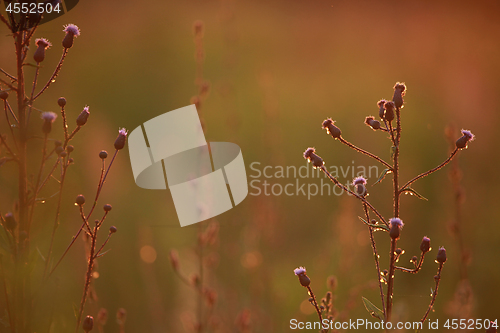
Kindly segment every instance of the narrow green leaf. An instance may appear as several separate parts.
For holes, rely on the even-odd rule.
[[[373,224],[369,223],[365,220],[362,218],[358,216],[359,219],[365,224],[371,227],[376,228],[382,229],[386,231],[389,231],[389,229],[386,225],[382,224]]]
[[[362,297],[363,302],[366,309],[370,314],[372,317],[377,318],[380,320],[384,320],[384,316],[383,311],[378,308],[372,303],[364,297]]]
[[[387,174],[391,173],[393,172],[389,169],[387,168],[382,171],[384,172],[382,172],[377,180],[372,186],[375,185],[383,180]]]
[[[44,262],[47,260],[45,258],[38,247],[36,247],[36,248],[38,252],[38,253]]]
[[[409,187],[405,188],[402,191],[406,194],[410,193],[410,195],[415,195],[417,198],[427,201],[429,200],[423,196],[413,189]]]
[[[96,256],[96,258],[102,257],[103,256],[110,251],[112,250],[110,249],[108,249],[108,250],[104,252],[99,254],[99,255]]]

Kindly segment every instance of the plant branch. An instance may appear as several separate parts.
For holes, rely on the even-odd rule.
[[[67,54],[69,49],[68,48],[64,48],[61,58],[52,75],[45,85],[41,90],[35,97],[31,99],[31,103],[32,102],[38,98],[51,84],[53,82],[54,82],[62,67],[65,58]]]
[[[347,141],[342,137],[339,137],[338,140],[342,143],[346,145],[356,151],[372,158],[376,160],[385,166],[392,171],[392,166],[379,157],[373,154],[358,147]]]
[[[434,305],[438,292],[439,282],[440,284],[441,272],[443,267],[443,263],[439,263],[439,267],[436,276],[434,277],[435,281],[435,289],[432,294],[432,298],[428,308],[426,312],[421,320],[422,325],[423,325]]]

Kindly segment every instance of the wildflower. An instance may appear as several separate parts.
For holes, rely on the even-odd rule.
[[[126,129],[124,128],[123,128],[119,130],[119,134],[115,141],[114,146],[116,150],[120,150],[123,149],[126,141],[127,133],[128,133]]]
[[[43,112],[41,116],[44,122],[42,126],[42,129],[43,133],[48,134],[50,133],[52,128],[52,124],[55,120],[57,118],[57,114],[56,114],[53,112]]]
[[[391,101],[387,101],[389,102],[385,102],[384,107],[385,110],[384,115],[384,119],[390,122],[394,119],[394,111],[395,103]]]
[[[86,317],[83,322],[82,327],[85,332],[90,332],[93,328],[93,324],[94,320],[92,316],[86,316]]]
[[[370,116],[365,118],[365,123],[369,126],[374,130],[380,129],[380,123],[377,119],[376,121],[373,116]]]
[[[327,119],[322,122],[322,127],[327,130],[327,133],[331,135],[334,138],[340,138],[341,134],[341,130],[337,127],[334,125],[334,121],[330,118]]]
[[[424,236],[421,242],[420,249],[423,254],[424,254],[430,251],[430,239],[428,237]]]
[[[403,96],[405,95],[406,87],[404,83],[397,82],[395,86],[394,85],[394,90],[393,101],[396,107],[397,108],[401,108],[403,105]]]
[[[86,105],[79,115],[76,120],[77,126],[84,126],[86,123],[90,114],[88,105],[87,107]]]
[[[34,54],[34,58],[35,62],[39,63],[43,61],[45,57],[45,50],[49,48],[51,44],[47,39],[43,38],[38,38],[40,39],[36,39],[36,42],[37,48]]]
[[[392,218],[389,220],[390,230],[390,237],[393,239],[399,239],[400,235],[400,231],[401,229],[404,225],[403,221],[399,218]]]
[[[323,162],[322,158],[315,154],[315,149],[313,148],[307,148],[305,152],[303,154],[304,158],[308,160],[310,162],[312,162],[314,168],[322,167],[324,164],[324,160]]]
[[[73,45],[74,37],[78,37],[80,35],[80,31],[78,27],[73,24],[69,24],[65,26],[63,31],[67,33],[66,34],[63,40],[62,44],[64,48],[71,48]]]
[[[442,264],[446,262],[447,258],[446,253],[446,249],[444,247],[440,247],[437,254],[436,261]]]
[[[367,194],[367,190],[365,186],[367,182],[365,178],[361,176],[360,176],[358,177],[357,177],[353,180],[352,185],[355,186],[356,190],[356,193],[361,196],[365,196]]]
[[[298,276],[300,284],[305,287],[308,287],[310,284],[310,280],[308,276],[306,274],[306,270],[304,267],[301,267],[294,269],[294,273],[297,277]]]
[[[468,147],[468,143],[469,141],[473,141],[475,138],[475,136],[471,131],[462,129],[461,131],[462,135],[456,142],[456,147],[460,149],[465,149]]]

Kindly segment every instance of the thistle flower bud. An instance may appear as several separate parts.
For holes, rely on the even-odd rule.
[[[93,317],[89,315],[90,316],[86,316],[86,317],[83,321],[82,327],[85,332],[89,332],[93,329],[93,325],[94,321]]]
[[[56,146],[55,150],[56,154],[60,156],[62,152],[63,153],[64,152],[64,148],[60,145]]]
[[[62,42],[63,47],[66,48],[71,48],[73,45],[74,38],[79,36],[80,35],[80,31],[78,27],[73,24],[69,24],[65,26],[63,31],[67,33],[66,34]]]
[[[359,196],[366,196],[367,192],[367,190],[365,186],[367,182],[365,178],[361,176],[357,177],[353,180],[352,185],[355,186],[356,192]]]
[[[310,280],[308,276],[306,274],[306,270],[304,267],[301,267],[294,269],[294,273],[297,277],[298,276],[300,284],[305,287],[308,287],[310,284]]]
[[[41,116],[42,120],[43,118],[42,132],[46,134],[48,134],[50,133],[52,128],[52,124],[55,120],[57,118],[57,114],[56,114],[53,112],[43,112]]]
[[[468,143],[469,141],[473,141],[475,139],[475,135],[470,132],[472,131],[462,129],[461,132],[463,134],[456,142],[456,147],[459,149],[463,149],[468,147]]]
[[[60,97],[57,102],[60,107],[64,107],[66,104],[67,103],[65,98],[64,97]]]
[[[400,231],[404,224],[402,220],[398,218],[391,218],[389,221],[390,231],[389,233],[391,238],[394,239],[399,239],[400,235]]]
[[[97,322],[99,326],[105,326],[107,322],[108,316],[108,312],[105,308],[101,308],[98,313],[97,318]]]
[[[12,232],[16,227],[17,225],[15,218],[12,213],[8,212],[10,213],[5,214],[4,217],[4,227],[8,230]]]
[[[109,204],[105,204],[103,208],[105,212],[108,212],[112,210],[112,206]]]
[[[384,119],[390,122],[394,119],[394,110],[395,106],[394,102],[390,101],[389,101],[384,104],[385,113],[384,114]]]
[[[428,237],[424,236],[421,242],[420,249],[423,254],[424,254],[430,251],[430,239]]]
[[[117,232],[117,228],[115,226],[111,226],[109,229],[109,233],[112,234],[116,233]]]
[[[308,160],[308,162],[312,162],[314,168],[316,168],[320,167],[324,165],[324,160],[323,162],[322,158],[315,154],[315,149],[313,148],[308,148],[303,154],[304,158]]]
[[[66,151],[62,151],[59,155],[59,156],[64,158],[65,157],[67,156],[67,152]]]
[[[62,146],[62,142],[59,140],[55,140],[54,143],[55,147],[59,147]]]
[[[382,119],[384,119],[385,110],[384,105],[387,101],[384,99],[381,100],[377,102],[377,106],[379,107],[379,117]]]
[[[447,259],[446,250],[444,247],[440,247],[437,254],[436,261],[442,264],[446,262]]]
[[[36,42],[37,48],[34,54],[34,58],[35,62],[39,63],[43,61],[45,57],[45,50],[49,48],[52,45],[49,41],[44,38],[38,38],[40,39],[36,39]]]
[[[114,146],[116,150],[120,150],[124,148],[126,140],[127,134],[127,132],[125,128],[123,128],[119,130],[119,134],[115,141]]]
[[[376,121],[373,116],[370,116],[365,118],[365,123],[369,126],[374,130],[380,129],[380,123],[377,119]]]
[[[68,145],[66,148],[67,152],[70,153],[74,151],[74,146],[72,145]]]
[[[4,100],[4,101],[8,98],[9,94],[7,91],[3,90],[1,91],[0,92],[0,99]]]
[[[404,83],[397,82],[394,87],[394,91],[393,100],[394,103],[397,108],[401,108],[403,105],[403,95],[404,97],[406,91],[406,87]]]
[[[203,21],[199,20],[198,20],[194,22],[193,27],[193,34],[197,37],[203,37],[204,31],[204,25]]]
[[[78,195],[75,201],[76,204],[80,206],[84,205],[86,200],[85,199],[84,195],[80,195],[82,194]]]
[[[330,118],[327,119],[322,122],[322,127],[327,130],[327,133],[331,135],[334,138],[340,138],[341,134],[341,130],[337,127],[334,125],[334,121]]]
[[[99,157],[102,159],[106,159],[108,155],[108,153],[104,150],[103,150],[99,153]]]
[[[87,122],[89,115],[90,115],[89,108],[87,105],[81,112],[77,118],[76,121],[77,126],[84,126]]]
[[[404,252],[403,251],[401,248],[397,248],[395,252],[397,256],[398,255],[399,256],[400,255]]]

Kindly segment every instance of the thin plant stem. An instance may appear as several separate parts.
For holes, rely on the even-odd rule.
[[[401,270],[401,271],[410,273],[415,274],[420,270],[424,261],[424,259],[425,253],[422,253],[418,262],[413,269],[406,268],[404,267],[395,266],[396,271],[397,270]]]
[[[309,296],[312,298],[312,303],[318,315],[320,323],[321,323],[323,319],[322,316],[321,311],[318,304],[315,296],[310,286],[305,287],[307,288]]]
[[[66,115],[64,106],[65,105],[61,106],[61,113],[63,121],[63,126],[65,141],[65,143],[69,142],[68,128],[67,123]]]
[[[423,317],[420,321],[423,327],[423,325],[434,305],[438,292],[439,282],[440,284],[441,272],[443,267],[443,263],[439,263],[439,265],[437,273],[435,277],[434,276],[435,282],[435,289],[434,289],[431,301],[428,307],[426,312]]]
[[[58,64],[52,75],[48,81],[38,94],[33,98],[30,99],[31,103],[39,97],[51,84],[55,80],[61,69],[65,58],[67,54],[69,49],[68,48],[64,48],[62,55]]]
[[[448,164],[453,158],[457,153],[459,149],[455,148],[447,159],[442,163],[434,168],[427,171],[413,178],[400,188],[400,193],[402,193],[404,189],[408,187],[413,183],[419,179],[429,175],[434,172],[439,170]]]
[[[376,244],[374,238],[373,231],[372,227],[368,227],[369,231],[372,248],[373,249],[374,259],[376,267],[377,273],[377,278],[379,286],[380,293],[381,299],[382,309],[384,316],[385,320],[387,320],[385,307],[384,306],[385,303],[384,298],[384,294],[381,277],[381,273],[379,260],[379,256],[377,251]],[[369,211],[368,210],[367,205],[363,202],[363,206],[365,214],[367,221],[370,221]]]
[[[47,142],[48,136],[47,132],[44,136],[42,150],[42,156],[39,170],[37,178],[34,189],[33,197],[32,198],[30,207],[31,209],[29,214],[28,225],[28,235],[30,234],[29,233],[33,217],[36,204],[37,197],[39,193],[39,190],[41,190],[41,186],[39,189],[39,186],[44,168],[46,159],[47,149]]]
[[[6,303],[6,309],[9,320],[9,324],[12,332],[16,332],[15,325],[15,320],[14,315],[11,311],[9,298],[7,288],[5,272],[3,265],[3,259],[1,255],[0,256],[0,267],[2,276],[3,284],[3,289]]]
[[[199,241],[199,270],[200,286],[203,286],[204,276],[204,269],[203,264],[204,256],[203,258],[204,253],[203,248],[204,245],[202,241]],[[203,324],[203,294],[201,291],[198,296],[198,313],[199,333],[203,332],[204,328]],[[199,223],[198,231],[199,233],[199,237],[203,237],[203,223]]]
[[[11,149],[5,140],[2,134],[0,132],[0,140],[3,145],[4,145],[8,152],[15,160],[19,162],[19,160],[16,155]]]
[[[34,79],[33,81],[31,94],[30,99],[29,108],[26,122],[29,123],[31,112],[32,112],[33,98],[35,91],[36,86],[39,72],[40,67],[40,63],[37,63],[37,67],[35,73]]]
[[[9,102],[6,99],[5,101],[6,107],[9,111],[12,117],[13,117],[17,124],[19,124],[19,122],[16,116],[11,107]]]
[[[372,158],[378,161],[389,169],[392,170],[392,166],[379,157],[354,145],[346,140],[342,137],[339,137],[338,140],[342,143],[346,145],[356,151]]]
[[[0,67],[0,72],[2,73],[13,81],[16,82],[17,82],[17,78],[16,78],[12,75],[8,73],[4,70],[1,68]]]
[[[97,258],[109,240],[112,234],[111,232],[109,233],[108,234],[108,235],[106,239],[101,246],[97,252],[96,250],[95,257],[96,258]]]
[[[0,79],[0,83],[4,84],[5,85],[10,89],[17,92],[18,90],[19,89],[15,87],[6,81],[2,79]]]

